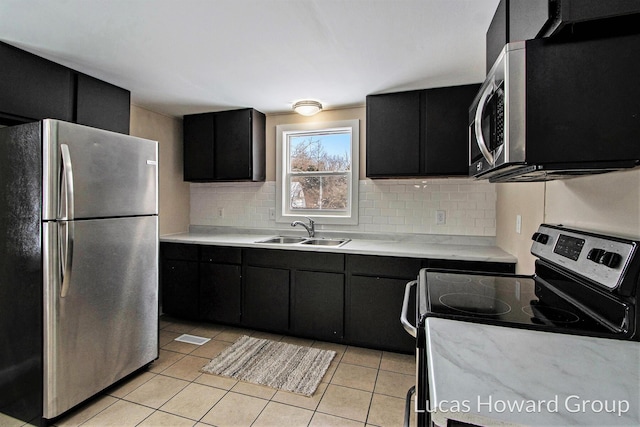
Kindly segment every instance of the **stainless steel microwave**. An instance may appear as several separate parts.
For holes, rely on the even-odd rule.
[[[481,179],[488,179],[493,182],[551,180],[637,167],[640,163],[640,56],[640,33],[609,38],[555,42],[548,39],[537,39],[507,44],[492,67],[471,106],[469,117],[469,175]]]

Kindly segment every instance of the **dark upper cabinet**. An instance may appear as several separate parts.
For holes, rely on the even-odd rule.
[[[506,43],[544,37],[563,38],[604,37],[628,32],[637,33],[640,23],[640,0],[500,0],[486,35],[486,70],[489,71]]]
[[[367,96],[367,122],[366,175],[371,178],[443,176],[468,175],[468,109],[481,85],[475,84],[467,85]]]
[[[73,79],[72,70],[50,61],[4,43],[0,43],[0,98],[0,114],[6,119],[15,119],[15,123],[25,122],[48,118],[72,121],[73,115]]]
[[[253,109],[236,110],[188,115],[184,115],[184,181],[265,181],[265,115]]]
[[[366,96],[367,131],[366,142],[366,176],[371,177],[378,177],[402,175],[420,175],[420,159],[417,155],[420,150],[420,110],[422,91],[409,91],[405,92]]]
[[[84,74],[77,74],[77,81],[76,104],[76,123],[85,125],[121,133],[125,134],[129,134],[130,120],[130,92],[119,87]]]
[[[510,42],[532,39],[536,37],[549,18],[550,14],[550,0],[501,0],[494,15],[486,35],[486,70],[489,71],[505,45]]]
[[[480,87],[479,83],[467,85],[430,89],[426,91],[426,101],[424,109],[426,113],[424,130],[426,134],[422,155],[425,175],[468,175],[469,156],[468,123],[469,108]]]
[[[130,92],[126,90],[55,63],[7,44],[0,42],[0,124],[18,124],[50,118],[72,122],[126,134],[129,134],[130,114]]]

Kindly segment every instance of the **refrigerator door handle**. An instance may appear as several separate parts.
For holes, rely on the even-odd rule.
[[[74,245],[74,221],[60,221],[59,226],[60,233],[59,240],[60,244],[59,248],[60,254],[61,277],[62,281],[60,297],[63,298],[67,295],[71,278],[72,272],[73,249]]]
[[[60,191],[60,196],[59,219],[64,220],[74,220],[74,188],[72,164],[68,144],[60,144],[62,162],[61,167],[62,169]]]
[[[62,171],[60,193],[60,210],[59,214],[60,224],[59,230],[61,235],[59,236],[60,248],[60,256],[62,281],[60,298],[65,298],[68,292],[71,278],[74,241],[74,201],[73,176],[72,165],[68,145],[61,143]]]

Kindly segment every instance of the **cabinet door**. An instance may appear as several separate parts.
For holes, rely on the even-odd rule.
[[[212,180],[214,176],[214,113],[204,113],[206,114],[185,115],[183,120],[184,172],[184,181],[203,181]]]
[[[410,91],[397,93],[366,96],[367,110],[366,175],[370,177],[419,175],[420,171],[420,115],[421,91]]]
[[[289,325],[289,270],[258,267],[246,267],[245,283],[242,316],[242,323],[246,326],[266,330],[284,332],[288,331]]]
[[[0,42],[0,95],[0,114],[11,116],[16,116],[27,121],[51,118],[67,121],[72,121],[73,117],[72,98],[73,91],[71,70],[63,66],[9,45]]]
[[[304,271],[295,271],[291,305],[292,311],[292,329],[295,333],[305,336],[332,341],[339,341],[343,338],[344,316],[344,274]]]
[[[194,319],[198,319],[198,263],[190,261],[163,259],[162,264],[161,297],[162,295],[162,312],[168,314],[179,317]]]
[[[121,133],[125,134],[129,134],[130,115],[130,92],[126,90],[95,78],[82,74],[77,74],[76,123]]]
[[[217,180],[243,180],[252,178],[252,134],[251,109],[243,109],[215,113],[214,123],[214,178]]]
[[[532,39],[537,37],[550,17],[550,0],[500,0],[495,13],[486,34],[486,72],[490,70],[502,50],[507,43]],[[564,0],[563,9],[571,9]],[[610,3],[598,0],[593,3]],[[579,0],[581,4],[585,0]]]
[[[200,267],[199,314],[201,319],[218,322],[236,324],[240,323],[241,309],[241,269],[239,265],[207,263],[202,263]]]
[[[425,91],[426,101],[425,116],[425,143],[423,153],[424,171],[426,175],[442,175],[446,176],[459,175],[467,176],[469,160],[468,124],[469,108],[480,87],[480,84],[467,85],[430,89]]]
[[[358,345],[387,350],[411,353],[415,351],[415,339],[404,330],[400,322],[400,316],[407,280],[382,278],[378,277],[350,276],[349,300],[347,305],[348,315],[348,323],[347,338],[349,342]],[[409,306],[413,308],[408,315],[409,319],[415,319],[415,297]]]

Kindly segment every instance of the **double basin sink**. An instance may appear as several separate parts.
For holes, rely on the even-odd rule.
[[[254,243],[261,243],[283,245],[304,245],[327,246],[339,247],[344,245],[352,239],[338,238],[334,239],[332,238],[302,237],[288,236],[276,236],[266,239],[257,241]]]

